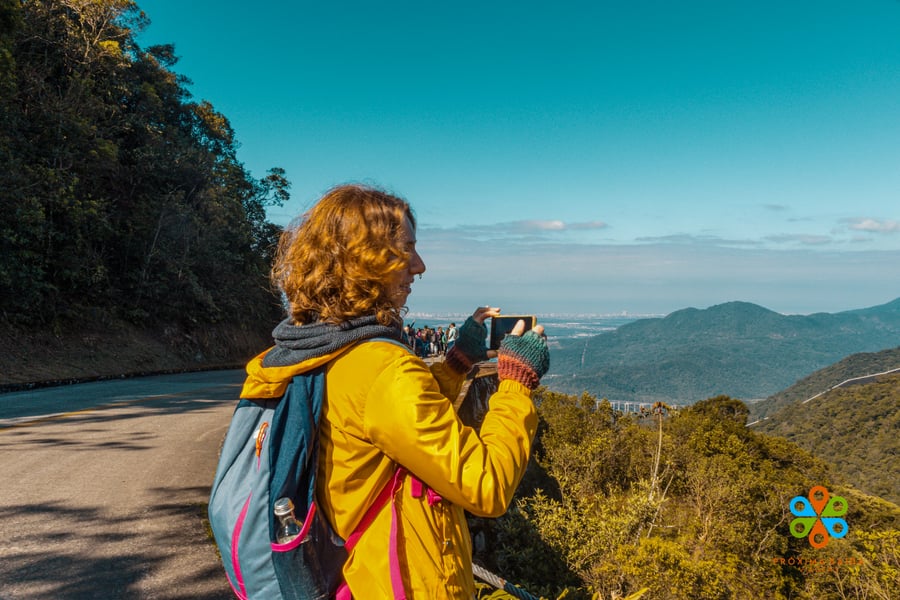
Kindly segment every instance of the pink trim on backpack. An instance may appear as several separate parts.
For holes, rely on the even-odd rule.
[[[239,558],[239,545],[240,537],[252,496],[252,492],[244,504],[239,516],[235,524],[232,534],[231,561],[237,586],[232,585],[232,589],[241,600],[247,600],[247,594],[241,570]]]
[[[424,493],[427,497],[428,506],[433,506],[444,499],[436,492],[429,487],[426,486],[421,480],[414,476],[410,476],[410,493],[412,498],[420,498]]]
[[[399,517],[397,510],[396,502],[392,501],[391,506],[392,513],[390,541],[390,565],[392,589],[393,589],[395,600],[406,600],[405,590],[403,584],[399,561],[398,544],[398,539]],[[401,470],[405,473],[405,469],[398,469],[398,471],[394,478],[391,492],[392,496],[399,489],[401,482],[399,475]]]
[[[306,540],[315,514],[317,510],[317,505],[313,501],[308,511],[299,533],[294,539],[286,543],[282,544],[275,542],[270,543],[273,551],[282,552],[290,551],[297,547]]]
[[[406,600],[406,596],[399,565],[398,542],[398,527],[399,517],[397,511],[396,504],[393,500],[394,494],[400,487],[403,478],[407,473],[406,469],[399,467],[395,472],[392,478],[384,487],[357,527],[344,543],[349,554],[358,542],[363,533],[367,530],[385,504],[390,500],[392,512],[391,528],[389,549],[392,587],[395,600]],[[335,600],[352,600],[352,594],[346,581],[342,582],[336,593]]]
[[[336,593],[335,600],[352,600],[352,595],[348,585],[343,580]]]

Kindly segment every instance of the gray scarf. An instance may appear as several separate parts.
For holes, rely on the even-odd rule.
[[[299,326],[293,325],[290,318],[284,320],[272,331],[276,346],[265,355],[262,363],[263,367],[279,367],[297,364],[308,359],[319,357],[335,351],[355,342],[376,337],[385,337],[397,340],[401,339],[399,327],[390,327],[379,324],[374,316],[365,316],[349,320],[338,325],[316,322]]]

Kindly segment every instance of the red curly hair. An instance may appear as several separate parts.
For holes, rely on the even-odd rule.
[[[359,317],[373,314],[382,325],[396,325],[402,323],[402,314],[392,303],[386,285],[392,274],[408,267],[411,256],[402,239],[404,220],[408,218],[415,229],[416,222],[410,206],[402,199],[377,189],[360,185],[342,185],[329,190],[296,224],[286,229],[280,238],[271,275],[272,283],[286,294],[291,317],[297,325],[318,321],[336,324]]]

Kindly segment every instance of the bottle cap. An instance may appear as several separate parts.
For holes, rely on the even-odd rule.
[[[274,513],[277,515],[285,515],[290,513],[293,511],[294,507],[291,499],[287,497],[282,497],[277,500],[274,504]]]

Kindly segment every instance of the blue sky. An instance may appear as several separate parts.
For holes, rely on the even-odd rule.
[[[268,212],[271,221],[286,225],[333,185],[353,181],[378,185],[410,200],[419,218],[419,249],[429,269],[409,299],[412,312],[464,312],[487,302],[509,312],[663,314],[690,306],[701,308],[732,300],[753,302],[783,313],[833,312],[878,305],[900,296],[900,0],[826,2],[468,2],[235,2],[138,0],[152,22],[139,39],[143,45],[172,42],[180,59],[174,70],[190,78],[194,98],[208,100],[230,120],[241,145],[238,158],[259,178],[272,166],[286,169],[293,200]]]

